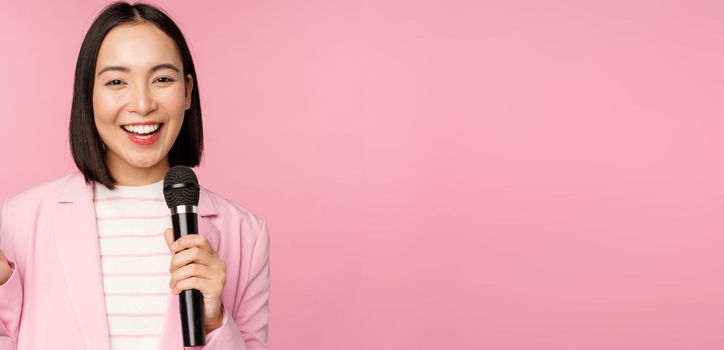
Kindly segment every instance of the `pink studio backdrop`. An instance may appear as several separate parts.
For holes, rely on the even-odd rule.
[[[238,202],[268,221],[272,240],[270,347],[279,349],[724,349],[724,5],[718,1],[331,1],[158,1],[179,23],[188,40],[196,62],[205,123],[206,155],[198,173],[202,184]],[[83,36],[105,1],[12,1],[0,9],[1,123],[2,127],[0,199],[74,170],[68,146],[67,129],[75,61]]]

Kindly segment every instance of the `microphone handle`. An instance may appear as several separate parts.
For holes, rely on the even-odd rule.
[[[179,303],[184,345],[186,347],[201,346],[205,345],[204,310],[203,296],[201,292],[195,289],[181,291],[179,295]],[[184,212],[172,214],[172,218],[174,234],[174,239],[176,240],[185,235],[192,234],[198,234],[198,222],[197,213],[193,212]]]

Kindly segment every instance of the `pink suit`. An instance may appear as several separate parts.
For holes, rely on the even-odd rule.
[[[0,248],[6,255],[14,268],[13,274],[7,282],[0,287],[0,350],[59,349],[82,349],[97,350],[110,349],[109,331],[106,317],[92,186],[85,183],[81,172],[75,173],[35,187],[5,201],[0,219]],[[270,276],[269,253],[269,236],[266,223],[248,210],[202,187],[198,206],[199,220],[199,233],[204,235],[227,265],[227,279],[223,294],[224,321],[222,326],[207,335],[206,350],[239,349],[266,349],[269,311]],[[169,289],[166,316],[162,333],[160,350],[183,349],[178,299]]]

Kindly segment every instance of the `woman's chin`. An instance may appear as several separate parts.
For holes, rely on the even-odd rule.
[[[142,158],[130,159],[128,163],[132,166],[136,168],[150,168],[156,166],[161,160],[162,159],[152,158]]]

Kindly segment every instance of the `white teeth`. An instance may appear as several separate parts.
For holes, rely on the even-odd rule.
[[[138,134],[147,134],[155,132],[160,126],[160,124],[155,124],[151,125],[124,125],[123,128],[127,131],[132,132]]]

